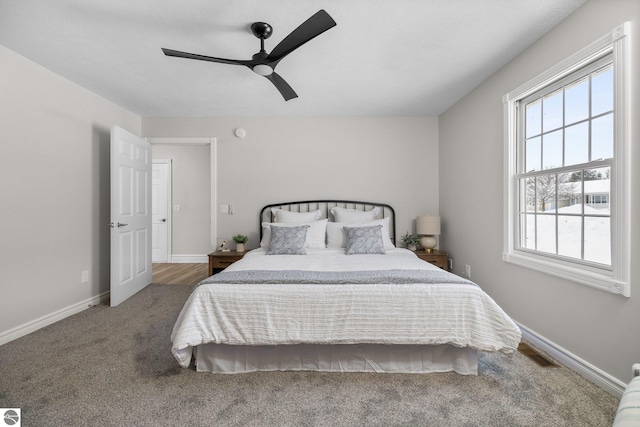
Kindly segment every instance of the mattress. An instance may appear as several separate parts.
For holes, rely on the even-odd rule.
[[[256,249],[224,271],[233,274],[260,272],[272,278],[268,283],[203,283],[197,286],[187,300],[172,331],[172,353],[182,367],[189,366],[195,347],[210,344],[229,346],[351,345],[358,344],[395,345],[443,345],[482,351],[497,351],[507,354],[515,353],[521,337],[520,330],[504,311],[477,285],[461,279],[419,259],[414,253],[404,249],[393,249],[382,255],[345,255],[344,249],[310,249],[305,256],[287,255],[267,255],[263,249]],[[359,276],[361,272],[381,272],[404,271],[434,276],[441,279],[418,281],[414,280],[410,283],[307,283],[277,282],[278,272],[297,274],[327,272],[334,276]]]

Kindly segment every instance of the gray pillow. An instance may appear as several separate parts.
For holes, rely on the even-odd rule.
[[[306,251],[304,247],[309,226],[310,225],[306,225],[291,227],[286,227],[271,225],[271,237],[268,250],[267,251],[267,255],[306,255]]]
[[[377,226],[355,227],[349,227],[345,226],[344,229],[346,244],[346,249],[345,253],[348,255],[355,254],[385,254],[384,244],[382,237],[382,225],[375,225]]]

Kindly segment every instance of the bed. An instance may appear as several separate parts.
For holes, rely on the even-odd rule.
[[[198,372],[241,373],[260,371],[299,371],[414,373],[450,372],[475,376],[478,371],[478,351],[515,353],[522,334],[514,322],[478,285],[421,260],[412,252],[395,246],[395,212],[391,206],[379,203],[321,200],[266,205],[259,214],[260,246],[223,271],[201,282],[186,301],[172,332],[172,353],[182,367],[189,367],[193,361]]]

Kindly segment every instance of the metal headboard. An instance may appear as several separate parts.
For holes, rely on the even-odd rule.
[[[391,240],[395,246],[396,240],[396,228],[395,211],[390,205],[381,203],[371,202],[340,200],[311,200],[307,201],[298,201],[265,205],[260,211],[259,220],[260,240],[262,240],[262,222],[273,222],[273,215],[271,209],[274,208],[286,210],[294,212],[307,212],[319,209],[321,210],[321,219],[327,218],[331,221],[335,220],[330,213],[331,208],[336,207],[359,210],[363,211],[370,210],[376,207],[380,208],[380,219],[389,217],[389,231]]]

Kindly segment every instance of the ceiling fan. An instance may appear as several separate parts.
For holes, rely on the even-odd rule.
[[[325,10],[320,10],[304,22],[286,37],[268,54],[264,48],[264,40],[270,37],[273,31],[272,27],[264,22],[256,22],[251,25],[252,34],[260,39],[260,51],[252,56],[252,60],[240,60],[219,58],[162,48],[165,55],[170,56],[228,64],[246,66],[257,74],[265,77],[273,83],[286,101],[297,97],[296,93],[283,78],[274,71],[278,63],[289,54],[307,42],[333,27],[337,24]]]

